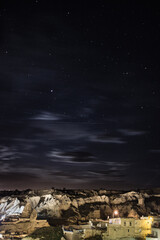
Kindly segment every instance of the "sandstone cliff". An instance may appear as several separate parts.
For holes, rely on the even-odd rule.
[[[132,191],[126,192],[118,191],[96,190],[59,190],[51,189],[49,190],[40,190],[34,191],[34,190],[10,192],[0,192],[0,216],[2,220],[8,216],[17,215],[24,217],[30,216],[30,215],[34,208],[35,209],[39,218],[49,219],[50,223],[55,223],[61,220],[64,221],[76,222],[79,221],[86,221],[92,218],[100,218],[105,219],[108,217],[112,217],[114,209],[119,209],[119,217],[136,217],[144,215],[156,215],[160,214],[160,196],[159,191],[155,192],[151,191]]]

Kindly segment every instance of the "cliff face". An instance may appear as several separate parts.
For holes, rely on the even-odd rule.
[[[33,191],[29,190],[24,192],[15,191],[17,192],[0,192],[0,218],[3,219],[9,216],[16,215],[25,216],[35,209],[37,212],[39,218],[61,219],[66,220],[72,222],[80,221],[84,220],[85,221],[91,218],[100,218],[105,219],[109,216],[112,217],[114,209],[119,209],[119,217],[136,217],[144,215],[156,215],[160,214],[160,194],[147,191],[141,191],[137,192],[133,191],[127,192],[100,190],[59,190],[52,189],[48,190]]]

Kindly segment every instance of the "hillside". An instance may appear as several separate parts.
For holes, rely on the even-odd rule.
[[[76,222],[87,221],[92,218],[96,218],[107,219],[108,216],[112,218],[114,209],[118,209],[120,217],[136,217],[141,216],[156,215],[160,214],[160,198],[159,189],[154,191],[149,190],[133,191],[125,192],[121,191],[93,190],[65,190],[50,189],[48,190],[42,190],[10,191],[0,191],[0,216],[1,220],[6,218],[7,216],[11,216],[16,215],[24,217],[28,215],[34,208],[37,212],[38,219],[47,219],[51,225],[60,225],[67,222]]]

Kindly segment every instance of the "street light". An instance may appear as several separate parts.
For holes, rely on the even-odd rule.
[[[113,213],[113,218],[119,216],[119,214],[118,210],[114,210]]]

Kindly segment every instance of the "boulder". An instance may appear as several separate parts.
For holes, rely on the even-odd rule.
[[[30,216],[33,210],[30,203],[28,201],[24,207],[24,209],[21,215],[22,218],[30,218]]]
[[[139,217],[138,213],[133,209],[132,208],[128,215],[129,218],[134,218],[138,219]]]
[[[31,214],[30,217],[30,222],[32,222],[36,221],[37,217],[37,213],[35,209],[34,209]]]

